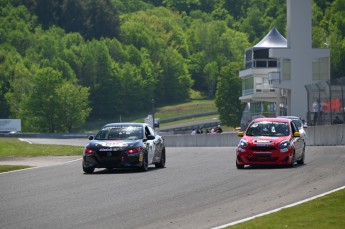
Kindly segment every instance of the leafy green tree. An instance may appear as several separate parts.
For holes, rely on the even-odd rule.
[[[325,17],[327,18],[329,35],[328,39],[329,47],[331,51],[331,77],[336,78],[345,76],[345,20],[344,16],[345,12],[345,5],[343,0],[334,0],[331,5],[331,7],[326,10]]]
[[[194,81],[193,89],[203,92],[211,98],[214,97],[217,87],[217,80],[219,76],[221,67],[227,66],[229,62],[238,61],[242,61],[243,57],[243,53],[246,48],[250,47],[247,36],[243,33],[229,29],[224,21],[215,21],[205,22],[202,20],[196,20],[191,25],[188,31],[189,43],[189,47],[191,54],[189,61],[189,68],[192,78]]]
[[[176,10],[180,12],[184,12],[183,11],[188,13],[193,9],[197,8],[200,4],[200,1],[198,0],[163,0],[163,2],[166,6],[167,7]]]
[[[18,61],[13,67],[13,73],[15,76],[10,83],[10,88],[6,94],[5,93],[6,100],[10,108],[10,113],[9,117],[17,118],[22,116],[25,111],[24,105],[27,101],[32,89],[33,85],[33,78],[32,74],[28,68],[24,65],[23,61]]]
[[[78,33],[67,33],[62,39],[63,45],[64,43],[64,48],[63,53],[61,59],[65,61],[72,69],[77,79],[82,79],[82,61],[81,59],[84,47],[85,47],[85,42],[82,36]]]
[[[17,52],[15,48],[7,44],[8,45],[0,45],[0,77],[1,81],[0,86],[1,91],[0,96],[0,100],[2,105],[0,111],[1,116],[5,118],[12,117],[16,117],[17,113],[21,110],[20,104],[22,100],[26,98],[28,90],[32,84],[31,81],[32,81],[31,74],[25,65],[25,63],[21,55]]]
[[[242,31],[249,35],[248,36],[248,37],[251,42],[257,42],[264,37],[260,35],[262,35],[266,28],[265,29],[264,21],[262,15],[262,11],[256,6],[251,6],[251,7],[246,10],[248,10],[247,17],[243,20],[241,28],[242,28]]]
[[[2,44],[7,43],[15,47],[18,52],[22,55],[24,55],[26,50],[30,47],[35,43],[34,37],[32,31],[34,27],[35,21],[36,23],[36,18],[30,15],[27,9],[23,6],[13,7],[10,3],[4,4],[7,1],[3,1],[4,7],[0,7],[0,43]]]
[[[133,44],[139,51],[147,50],[147,56],[145,57],[135,54],[135,50],[131,48],[127,49],[128,53],[129,61],[138,65],[139,62],[143,63],[143,60],[151,59],[145,63],[150,64],[150,78],[153,77],[156,81],[156,87],[154,95],[157,101],[161,103],[181,101],[189,97],[189,90],[192,84],[186,63],[184,58],[188,58],[189,54],[189,49],[185,33],[180,26],[181,19],[166,9],[160,8],[150,10],[136,14],[127,15],[122,26],[122,39],[127,45]],[[146,77],[147,72],[141,76]]]
[[[93,39],[98,39],[102,37],[106,37],[113,38],[119,37],[119,29],[120,23],[119,14],[117,9],[111,0],[90,0],[88,6],[87,19],[84,28],[85,30],[81,32],[85,38],[89,40]]]
[[[238,76],[238,71],[242,68],[242,63],[238,62],[234,62],[221,69],[221,75],[218,83],[215,102],[219,113],[222,124],[225,125],[235,127],[240,126],[240,123],[245,104],[241,104],[239,98],[241,95],[242,89],[241,85],[241,81]]]
[[[324,47],[324,43],[326,43],[328,34],[327,31],[327,24],[324,19],[323,21],[324,15],[324,14],[317,4],[314,3],[312,7],[312,46],[316,48]]]
[[[205,75],[206,76],[207,76],[205,81],[208,87],[208,95],[211,99],[213,97],[216,86],[217,78],[219,74],[219,69],[217,62],[213,61],[206,64],[203,71],[204,71]]]
[[[22,119],[26,119],[29,126],[25,127],[29,131],[54,132],[63,130],[63,128],[60,121],[61,117],[59,117],[59,98],[57,95],[56,89],[62,85],[63,81],[62,74],[59,72],[49,67],[47,67],[37,71],[34,77],[34,84],[33,88],[32,93],[27,102],[25,111],[26,111]]]
[[[61,16],[59,22],[58,20],[58,25],[65,29],[66,32],[76,32],[83,33],[83,31],[84,25],[87,19],[87,1],[81,0],[64,0],[62,4],[61,5]]]
[[[33,13],[37,15],[44,29],[48,29],[51,26],[56,24],[59,19],[60,15],[59,15],[61,4],[63,0],[33,0],[25,1],[23,0],[22,3],[26,5]]]
[[[127,13],[131,13],[139,11],[142,11],[153,8],[153,5],[149,2],[151,1],[139,0],[113,0],[114,4],[119,10],[121,12],[127,14]]]
[[[118,10],[112,1],[113,0],[15,0],[18,2],[26,6],[32,14],[37,15],[39,21],[42,25],[43,29],[48,29],[53,26],[60,26],[68,32],[79,32],[86,40],[98,39],[102,37],[108,37],[112,38],[118,36],[120,23],[119,14]]]
[[[161,66],[162,74],[158,74],[158,81],[157,90],[155,94],[157,99],[158,100],[162,100],[166,102],[174,102],[183,101],[189,97],[190,88],[193,82],[189,75],[188,68],[183,58],[176,50],[169,46],[162,54],[161,61]]]
[[[58,114],[58,126],[60,126],[60,131],[66,131],[71,132],[73,128],[78,127],[85,123],[86,118],[88,117],[91,110],[88,103],[89,92],[89,88],[79,86],[67,81],[55,89],[57,100]]]
[[[112,109],[110,105],[106,105],[108,101],[121,99],[121,98],[113,96],[115,91],[119,89],[114,83],[114,73],[112,69],[112,64],[113,62],[110,56],[109,51],[105,43],[101,41],[94,40],[85,44],[82,51],[81,56],[81,74],[79,79],[79,83],[83,86],[90,88],[90,103],[93,108],[89,118],[99,118],[112,115],[112,113],[104,112],[105,109]],[[114,87],[110,90],[109,88],[110,86]]]

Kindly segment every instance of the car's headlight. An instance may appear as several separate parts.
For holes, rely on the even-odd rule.
[[[238,146],[240,147],[244,147],[244,148],[248,146],[248,144],[245,140],[241,139]]]
[[[285,140],[281,142],[278,146],[281,150],[279,151],[282,153],[284,153],[288,151],[291,145],[289,140]]]

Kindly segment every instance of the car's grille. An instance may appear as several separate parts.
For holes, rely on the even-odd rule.
[[[267,162],[273,162],[277,161],[278,158],[260,158],[254,157],[250,159],[250,161],[254,161]]]
[[[274,162],[278,160],[278,157],[271,157],[271,155],[269,154],[257,154],[247,159],[250,161],[254,161],[267,162]]]
[[[276,148],[272,146],[254,146],[250,148],[251,150],[256,151],[271,151],[276,150]]]
[[[105,162],[110,161],[117,162],[121,162],[122,151],[97,151],[97,156],[99,160]]]

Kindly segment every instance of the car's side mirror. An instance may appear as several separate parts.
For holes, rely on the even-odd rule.
[[[238,137],[243,137],[244,136],[244,132],[238,132],[237,136],[238,134]]]
[[[88,138],[89,140],[93,140],[94,138],[93,134],[92,136],[91,134]]]
[[[294,132],[293,137],[300,137],[301,136],[300,132]]]
[[[152,135],[148,135],[147,138],[147,140],[154,140],[155,138],[156,137]]]

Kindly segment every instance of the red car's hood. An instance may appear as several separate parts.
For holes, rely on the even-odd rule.
[[[278,144],[283,141],[286,140],[290,140],[290,136],[281,136],[277,137],[263,136],[244,136],[243,139],[249,143],[257,144],[261,145],[259,144],[267,145]]]

